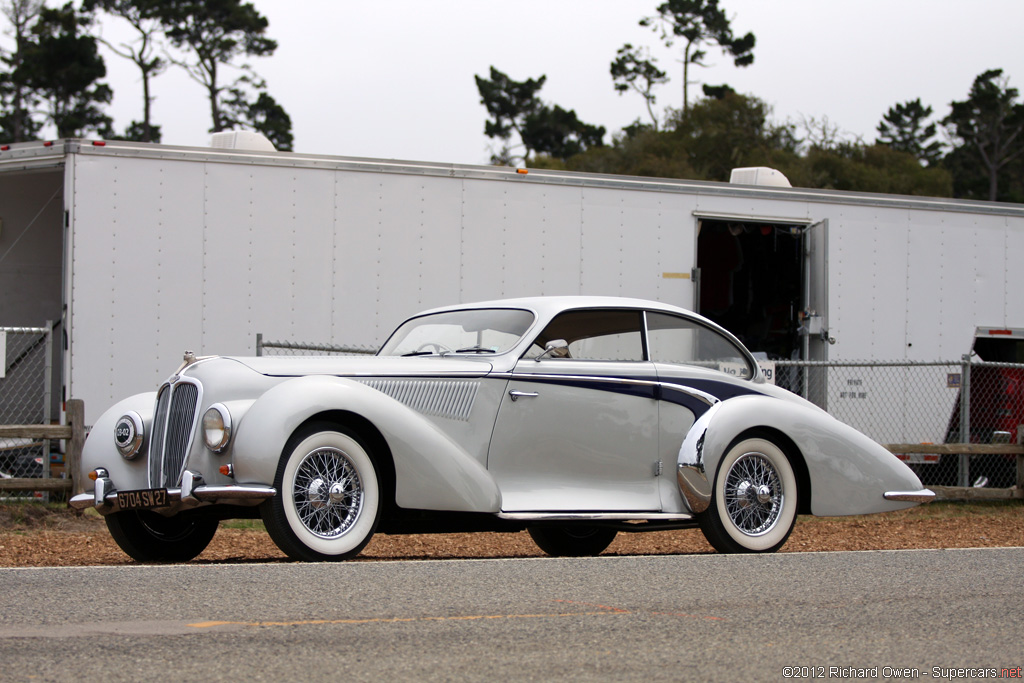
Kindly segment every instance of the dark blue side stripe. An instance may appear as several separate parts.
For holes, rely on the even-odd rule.
[[[697,419],[712,407],[706,402],[685,390],[689,388],[711,395],[721,401],[741,395],[757,395],[761,392],[732,384],[715,380],[639,377],[593,378],[567,377],[552,375],[541,377],[534,375],[525,376],[512,374],[509,379],[521,382],[561,385],[664,401],[682,406],[693,412]],[[614,381],[616,378],[625,382]]]
[[[613,378],[636,381],[649,382],[651,384],[638,384],[609,381],[599,378],[591,378],[582,379],[578,377],[560,377],[556,375],[551,375],[543,377],[533,376],[523,376],[511,375],[510,379],[515,381],[544,384],[552,384],[614,393],[652,399],[657,399],[657,387],[649,378]]]
[[[754,389],[736,385],[731,383],[715,380],[696,379],[660,378],[657,380],[663,384],[674,384],[679,386],[692,388],[714,396],[720,400],[724,400],[743,395],[762,395]]]

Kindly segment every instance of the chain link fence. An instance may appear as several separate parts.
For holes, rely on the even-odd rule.
[[[0,425],[42,425],[51,423],[52,349],[53,337],[51,325],[44,327],[0,327],[0,355],[3,359],[3,365],[0,369]],[[35,478],[49,476],[49,468],[43,466],[50,461],[50,442],[44,439],[0,438],[0,478]],[[6,495],[32,495],[11,493]]]
[[[812,401],[837,418],[883,444],[1000,444],[1019,443],[1024,436],[1024,364],[979,362],[966,357],[959,361],[915,362],[878,362],[833,361],[827,362],[775,361],[776,383]],[[1017,482],[1016,456],[988,454],[981,455],[925,453],[900,454],[926,485],[1010,488]]]
[[[275,341],[267,341],[263,339],[263,334],[257,334],[256,351],[256,356],[315,356],[319,355],[342,356],[370,356],[376,354],[378,349],[374,347],[355,345],[338,345],[303,342]]]
[[[941,444],[960,443],[983,444],[1020,443],[1024,436],[1024,364],[979,362],[966,357],[958,361],[913,362],[857,361],[775,361],[768,363],[775,383],[807,399],[882,444]],[[1011,488],[1017,481],[1016,456],[993,454],[973,455],[916,453],[898,454],[917,473],[925,485]],[[373,355],[376,348],[353,345],[336,345],[264,340],[257,334],[257,355],[331,355],[342,356]]]

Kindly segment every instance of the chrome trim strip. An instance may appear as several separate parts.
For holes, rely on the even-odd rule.
[[[936,494],[929,489],[922,489],[918,491],[892,491],[884,493],[884,498],[888,500],[924,503],[931,502],[936,498]]]
[[[684,393],[704,402],[709,406],[713,406],[720,402],[720,399],[710,394],[688,386],[677,384],[662,382],[657,383],[662,389],[675,390]]]
[[[273,486],[255,485],[205,485],[194,489],[193,495],[201,501],[232,500],[265,500],[276,495],[277,491]]]
[[[500,512],[497,516],[502,519],[522,521],[556,521],[597,520],[656,520],[661,521],[672,520],[687,521],[693,519],[693,515],[685,513],[637,512],[569,512],[554,511],[550,512]]]
[[[555,381],[559,380],[609,383],[635,386],[656,387],[664,389],[678,391],[689,395],[703,402],[709,406],[717,404],[721,400],[709,393],[684,385],[656,380],[646,380],[618,377],[609,377],[589,375],[552,374],[534,373],[492,373],[489,377],[502,379],[532,381]]]

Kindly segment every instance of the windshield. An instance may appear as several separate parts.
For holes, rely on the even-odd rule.
[[[446,312],[417,317],[403,323],[391,336],[379,352],[379,356],[397,356],[501,353],[513,347],[534,321],[534,315],[528,311],[515,309],[476,309]]]

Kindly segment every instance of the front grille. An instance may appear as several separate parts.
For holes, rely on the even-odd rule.
[[[149,474],[151,487],[173,487],[177,485],[182,474],[198,416],[197,410],[201,391],[200,385],[192,380],[181,380],[172,384],[165,384],[159,391],[153,426],[153,434],[150,449]]]

